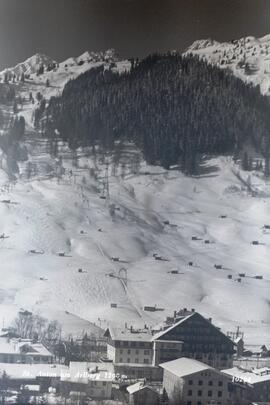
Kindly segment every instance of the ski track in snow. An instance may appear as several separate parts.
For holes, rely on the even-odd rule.
[[[259,197],[252,197],[245,191],[230,194],[226,192],[227,187],[233,185],[239,186],[239,180],[229,171],[232,164],[227,158],[211,159],[220,169],[216,177],[206,178],[187,178],[179,172],[170,172],[162,175],[162,181],[155,182],[154,176],[137,175],[123,181],[111,177],[111,202],[120,207],[112,219],[109,213],[108,203],[89,187],[83,186],[83,194],[89,201],[89,208],[85,211],[82,197],[78,192],[79,177],[76,184],[69,183],[63,178],[58,185],[57,180],[19,180],[8,196],[19,205],[0,204],[2,229],[10,238],[0,242],[3,278],[0,283],[0,313],[5,320],[12,319],[16,310],[24,308],[61,321],[67,313],[95,323],[101,318],[105,324],[110,321],[123,326],[124,322],[131,322],[135,325],[156,324],[179,307],[191,307],[212,318],[226,331],[239,324],[246,333],[247,339],[254,339],[256,328],[260,327],[264,338],[270,340],[268,332],[270,319],[268,298],[270,282],[269,267],[270,235],[262,233],[262,225],[269,223],[270,201]],[[112,272],[117,276],[121,266],[127,269],[127,292],[123,281],[107,275]],[[242,271],[248,276],[263,275],[263,280],[246,277],[239,283],[234,281]],[[164,308],[164,312],[148,313],[142,310],[147,305]],[[126,188],[128,184],[134,188],[136,198],[131,198]],[[153,253],[157,253],[169,261],[154,260]],[[259,240],[266,245],[251,246],[251,240]],[[30,254],[29,249],[44,250],[44,254]],[[111,262],[111,256],[119,257],[120,262]],[[223,269],[216,270],[213,264],[222,264]],[[118,309],[111,309],[110,303],[118,303]],[[171,269],[178,269],[180,274],[170,274]],[[66,252],[67,257],[58,257],[60,251]],[[195,235],[203,239],[196,241],[190,239]],[[64,160],[64,167],[69,168],[70,162]],[[8,181],[2,172],[2,184]],[[228,273],[233,275],[233,281],[227,278]],[[188,266],[188,261],[194,261],[194,266]],[[218,218],[226,213],[227,219]],[[160,168],[149,167],[152,172]],[[209,239],[211,243],[205,244],[204,239]],[[89,178],[89,186],[95,181]],[[165,225],[167,219],[171,224]]]

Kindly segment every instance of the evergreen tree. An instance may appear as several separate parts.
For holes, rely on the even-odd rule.
[[[67,83],[60,97],[52,97],[44,114],[46,124],[46,136],[53,136],[56,127],[73,149],[82,146],[92,146],[96,144],[105,151],[117,149],[116,142],[132,141],[141,149],[147,162],[151,164],[160,164],[167,168],[178,163],[186,174],[199,174],[201,156],[206,153],[221,154],[238,154],[246,143],[250,143],[257,151],[264,152],[263,141],[269,139],[268,131],[270,126],[269,103],[267,97],[261,95],[259,89],[246,84],[231,74],[207,63],[194,56],[185,57],[172,53],[165,55],[151,55],[140,62],[136,61],[130,71],[122,74],[109,70],[104,70],[103,66],[92,69]]]

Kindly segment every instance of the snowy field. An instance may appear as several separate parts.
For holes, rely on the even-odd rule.
[[[126,173],[113,176],[109,167],[109,198],[102,199],[106,166],[94,164],[92,158],[78,157],[79,168],[72,167],[71,160],[65,159],[63,165],[67,173],[63,178],[19,180],[8,188],[3,186],[9,182],[2,171],[0,201],[11,200],[0,203],[1,229],[9,238],[1,240],[2,278],[0,285],[0,306],[1,316],[7,324],[20,308],[39,313],[51,319],[57,319],[64,323],[67,332],[75,332],[87,327],[87,320],[104,327],[110,320],[122,325],[126,322],[136,325],[154,324],[181,307],[194,308],[206,316],[212,317],[216,323],[226,331],[232,330],[239,324],[246,333],[246,340],[252,342],[270,342],[269,329],[270,320],[269,303],[270,276],[269,271],[270,233],[264,232],[262,227],[270,221],[270,202],[268,197],[252,197],[231,170],[233,165],[229,158],[221,157],[207,161],[204,174],[196,178],[189,178],[176,171],[165,172],[162,168],[141,166],[139,174],[130,174],[127,166]],[[155,305],[165,311],[147,312],[142,308]],[[125,275],[118,270],[123,267],[127,269],[127,288],[122,279]],[[164,260],[156,260],[152,255],[156,253]],[[252,240],[258,240],[261,245],[251,245]],[[99,175],[97,181],[93,177],[93,170]],[[238,283],[239,273],[246,274]],[[262,275],[264,279],[254,279],[255,275]],[[214,264],[222,265],[222,269],[215,269]],[[179,274],[171,274],[171,270],[178,270]],[[111,303],[116,303],[118,308],[111,308]],[[111,261],[112,256],[120,261]],[[195,236],[200,240],[191,240]],[[65,253],[64,258],[58,253]],[[193,266],[187,265],[192,260]]]

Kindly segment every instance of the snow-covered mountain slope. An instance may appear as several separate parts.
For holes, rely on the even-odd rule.
[[[105,69],[111,69],[112,71],[121,73],[130,69],[130,62],[127,60],[119,60],[117,53],[112,49],[102,52],[85,52],[77,58],[72,57],[58,64],[50,58],[44,55],[37,54],[23,62],[12,68],[6,69],[0,73],[0,79],[3,81],[7,72],[9,76],[11,85],[13,86],[16,92],[16,96],[23,101],[23,105],[18,105],[18,114],[25,117],[28,130],[33,130],[33,112],[38,106],[39,102],[36,97],[39,92],[47,102],[51,97],[60,95],[64,87],[69,80],[74,79],[83,73],[93,68],[103,65]],[[21,81],[19,72],[25,71],[29,76],[25,77],[24,82]],[[44,73],[36,75],[40,65],[44,65]],[[16,78],[14,82],[12,75],[16,73]],[[30,100],[30,94],[31,92],[34,100]],[[12,113],[12,108],[9,112]],[[50,66],[49,70],[46,68]]]
[[[50,65],[55,64],[57,63],[51,58],[43,54],[38,53],[34,55],[25,60],[25,61],[18,64],[14,67],[9,68],[4,70],[5,71],[0,72],[0,75],[2,75],[6,72],[7,72],[20,76],[22,73],[27,74],[33,74],[37,72],[41,65],[43,65],[45,69]]]
[[[51,67],[57,67],[58,63],[50,57],[44,54],[37,53],[32,56],[28,58],[23,62],[17,64],[16,66],[5,69],[1,72],[0,71],[0,76],[2,76],[7,72],[20,76],[23,73],[27,75],[36,74],[41,66],[43,66],[45,71]],[[71,57],[64,61],[58,64],[63,67],[68,67],[78,65],[83,63],[98,62],[117,62],[119,59],[119,57],[114,49],[110,49],[103,52],[92,52],[86,51],[78,57]]]
[[[205,161],[201,176],[188,178],[176,170],[166,171],[158,167],[138,166],[137,152],[131,145],[127,145],[118,166],[108,157],[108,195],[106,166],[83,151],[74,159],[64,144],[59,144],[59,155],[63,156],[64,175],[60,178],[51,177],[24,175],[14,183],[10,183],[2,171],[0,200],[1,230],[9,238],[1,240],[1,268],[3,276],[0,283],[0,315],[8,322],[20,308],[39,313],[64,324],[64,330],[80,332],[89,320],[105,327],[109,321],[123,326],[126,321],[134,325],[155,324],[181,307],[193,308],[210,317],[226,331],[240,325],[246,333],[246,341],[270,343],[269,325],[270,321],[269,300],[270,275],[269,270],[270,235],[261,228],[270,221],[270,187],[257,177],[251,176],[251,183],[257,190],[257,197],[252,197],[233,171],[234,165],[228,158],[216,158]],[[155,312],[144,311],[144,306],[156,306],[163,310]],[[57,164],[47,156],[47,160],[57,173]],[[37,142],[36,153],[42,157],[42,146]],[[127,287],[124,282],[125,273],[121,268],[127,269]],[[260,245],[251,245],[252,240],[258,240]],[[73,318],[79,321],[71,329]],[[246,273],[239,283],[239,273]],[[154,254],[165,260],[155,260]],[[117,308],[111,308],[112,303],[117,304]],[[223,265],[220,270],[214,265]],[[259,274],[264,279],[255,279]]]
[[[242,79],[247,83],[251,83],[255,85],[259,85],[263,94],[270,94],[270,35],[267,35],[261,38],[256,38],[251,36],[228,42],[220,43],[216,41],[209,39],[195,41],[186,51],[185,54],[191,53],[197,55],[211,63],[212,63],[224,69],[230,69],[238,77]]]

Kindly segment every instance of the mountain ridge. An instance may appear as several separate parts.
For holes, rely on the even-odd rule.
[[[29,75],[33,74],[38,72],[39,68],[43,65],[46,70],[49,66],[55,67],[59,65],[64,66],[71,66],[77,65],[83,62],[105,62],[115,62],[119,60],[119,57],[116,51],[112,48],[104,51],[95,52],[87,50],[80,55],[76,57],[70,57],[63,61],[59,63],[54,59],[47,55],[43,53],[38,52],[19,63],[14,66],[8,67],[0,71],[0,75],[4,76],[3,75],[7,72],[11,74],[20,75],[23,73]]]

